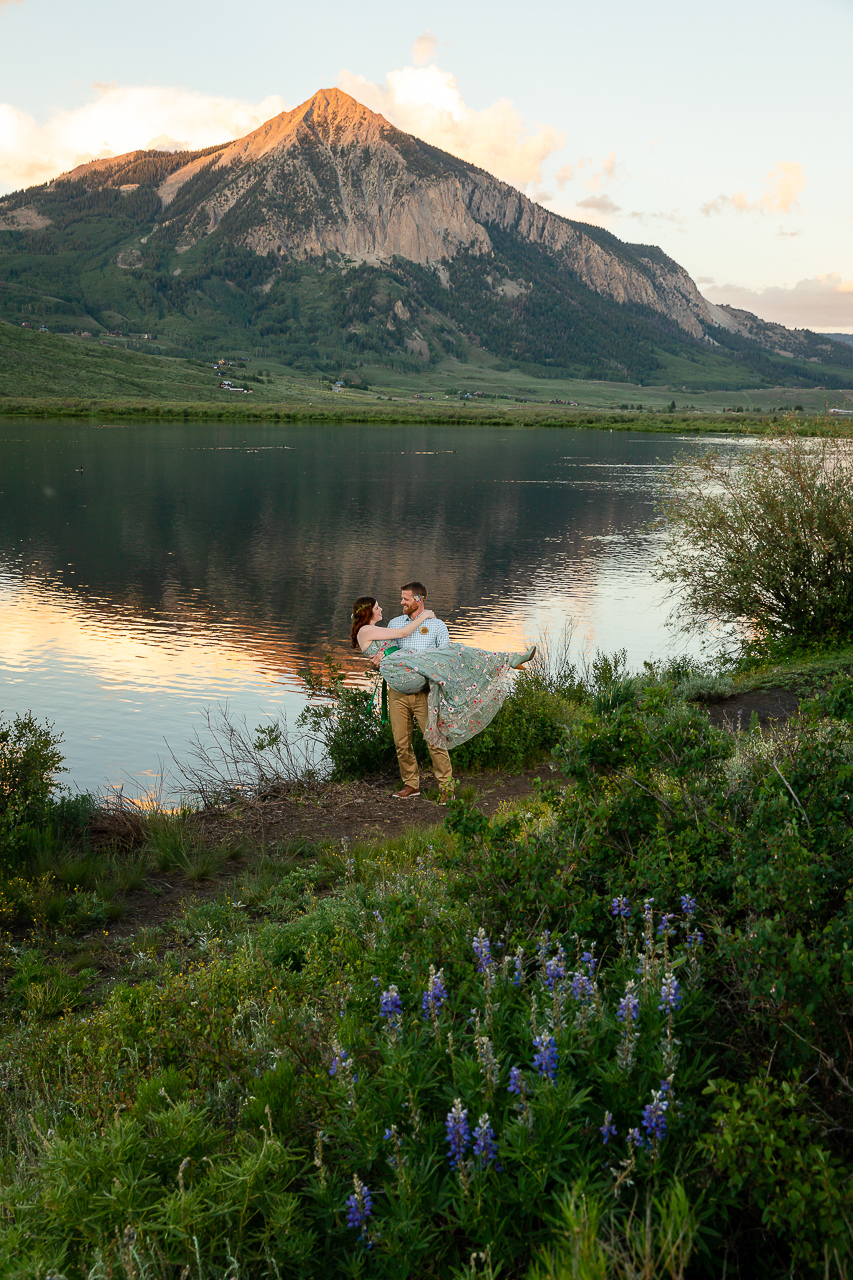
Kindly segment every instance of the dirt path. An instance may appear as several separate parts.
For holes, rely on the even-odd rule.
[[[437,785],[431,775],[423,774],[421,798],[405,801],[396,800],[392,793],[400,786],[397,776],[326,786],[314,793],[276,799],[197,814],[193,822],[206,844],[240,841],[262,846],[305,840],[315,843],[333,842],[345,838],[355,842],[392,839],[415,827],[430,827],[442,823],[447,810],[423,793],[437,793]],[[471,797],[474,806],[489,817],[496,813],[503,804],[511,803],[533,792],[536,779],[552,777],[548,764],[516,775],[488,772],[457,777],[457,787]]]

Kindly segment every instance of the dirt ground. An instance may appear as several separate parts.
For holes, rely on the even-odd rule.
[[[420,798],[400,802],[392,794],[401,786],[397,776],[328,785],[314,792],[256,802],[249,806],[199,813],[193,820],[206,845],[232,840],[263,846],[297,841],[326,842],[347,838],[352,841],[372,841],[397,837],[415,827],[431,827],[443,822],[446,810],[436,802],[438,786],[431,774],[422,774]],[[457,787],[471,797],[476,808],[489,817],[505,805],[533,792],[536,778],[550,778],[553,774],[547,764],[517,775],[487,772],[457,777]]]
[[[782,688],[738,694],[708,707],[709,720],[717,727],[735,732],[739,727],[745,731],[749,729],[753,714],[757,715],[761,727],[766,728],[771,722],[787,720],[798,711],[800,699],[796,693]]]

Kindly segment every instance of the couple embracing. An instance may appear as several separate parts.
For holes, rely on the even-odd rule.
[[[378,670],[388,686],[388,710],[403,786],[394,796],[402,801],[420,796],[420,776],[412,742],[413,726],[416,720],[427,743],[439,789],[439,804],[446,804],[454,791],[449,749],[473,737],[490,723],[511,690],[508,672],[533,658],[535,646],[524,653],[501,653],[483,650],[451,642],[446,625],[424,606],[428,590],[421,582],[410,582],[401,588],[401,614],[382,627],[383,610],[373,596],[359,596],[353,606],[351,642],[354,649],[360,648]]]

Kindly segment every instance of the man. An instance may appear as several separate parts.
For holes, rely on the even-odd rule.
[[[424,732],[428,713],[426,685],[423,690],[414,694],[402,694],[388,687],[388,712],[403,784],[402,789],[393,794],[401,801],[420,797],[419,769],[413,746],[413,727],[415,720]],[[431,648],[442,648],[450,643],[447,627],[440,619],[427,619],[420,628],[410,635],[399,640],[398,646],[401,650],[422,651]],[[420,582],[408,582],[401,590],[402,615],[394,618],[387,624],[389,631],[401,628],[416,620],[425,610],[426,587]],[[439,804],[446,804],[453,793],[453,779],[450,758],[446,750],[429,746],[433,769],[439,788]]]

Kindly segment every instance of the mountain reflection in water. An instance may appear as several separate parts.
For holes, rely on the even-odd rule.
[[[559,634],[567,615],[577,620],[576,638],[607,650],[625,646],[634,665],[669,644],[658,590],[648,575],[655,540],[641,528],[651,516],[663,469],[686,443],[669,437],[591,431],[413,427],[224,426],[216,424],[113,426],[26,422],[0,424],[0,714],[30,709],[62,730],[73,783],[85,787],[157,775],[165,737],[178,754],[206,707],[225,700],[252,725],[285,709],[292,722],[302,704],[298,671],[330,650],[355,674],[364,668],[348,651],[349,609],[356,594],[374,593],[394,617],[401,583],[416,576],[428,583],[431,606],[448,621],[454,638],[490,647],[519,648],[545,628]]]

